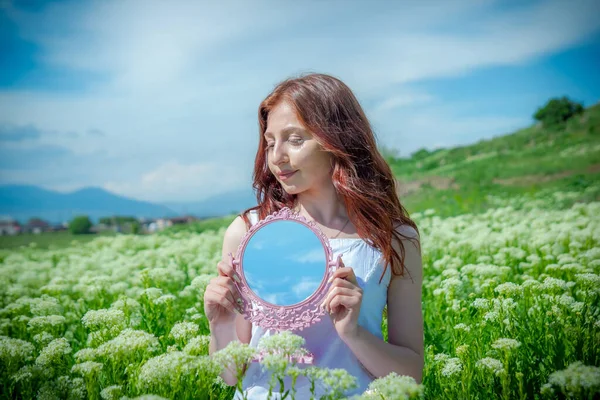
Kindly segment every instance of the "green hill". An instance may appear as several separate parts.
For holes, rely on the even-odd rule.
[[[600,103],[588,108],[582,115],[571,118],[563,127],[548,129],[538,124],[507,135],[480,141],[472,145],[432,151],[422,150],[416,152],[409,158],[386,157],[399,182],[399,194],[402,202],[411,212],[434,208],[443,215],[451,215],[464,212],[480,211],[488,207],[486,195],[507,197],[518,194],[535,194],[541,191],[582,191],[599,181],[600,167]],[[582,202],[600,198],[598,191],[587,190]]]

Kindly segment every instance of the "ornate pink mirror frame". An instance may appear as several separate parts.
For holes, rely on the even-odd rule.
[[[244,315],[246,319],[260,327],[277,331],[290,330],[288,331],[301,330],[320,320],[326,311],[321,309],[320,305],[324,300],[327,292],[328,280],[339,266],[340,257],[332,261],[332,251],[329,240],[313,221],[309,221],[303,216],[293,212],[289,208],[285,207],[259,221],[251,227],[242,239],[237,250],[237,256],[234,260],[230,252],[229,256],[235,273],[240,277],[241,282],[234,281],[238,290],[242,295]],[[314,293],[302,302],[286,306],[276,305],[268,302],[257,296],[249,287],[243,271],[243,257],[246,246],[255,232],[268,224],[280,220],[290,220],[298,222],[310,228],[320,240],[324,248],[326,264],[323,269],[324,274],[320,285]]]

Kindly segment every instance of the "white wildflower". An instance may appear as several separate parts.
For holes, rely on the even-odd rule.
[[[104,364],[92,361],[87,361],[82,363],[73,365],[71,369],[72,372],[83,376],[94,377],[98,375],[103,367]]]
[[[146,289],[142,292],[142,296],[146,297],[148,300],[153,301],[159,298],[162,294],[163,293],[162,289],[152,287]]]
[[[463,282],[459,279],[455,277],[451,277],[440,282],[440,287],[444,289],[455,289],[460,288],[463,284]]]
[[[567,284],[564,280],[551,277],[547,277],[544,281],[541,286],[542,289],[549,290],[564,290],[568,289],[568,285]]]
[[[4,336],[0,336],[0,359],[4,365],[19,365],[31,360],[32,361],[35,350],[35,346],[31,343],[23,340]]]
[[[210,342],[210,335],[201,335],[190,339],[184,348],[183,351],[189,354],[194,355],[203,355],[208,354],[208,350]]]
[[[236,369],[253,360],[257,353],[257,349],[238,341],[232,341],[224,348],[211,355],[217,364],[225,366],[228,368],[233,368],[232,372],[236,372]]]
[[[540,393],[546,396],[550,396],[554,394],[555,392],[552,386],[553,385],[549,383],[545,383],[547,384],[542,385],[540,389]]]
[[[503,299],[501,304],[501,308],[504,310],[511,310],[517,307],[517,303],[513,299],[509,297],[510,298]]]
[[[127,328],[121,332],[115,338],[100,345],[96,350],[97,355],[114,361],[125,360],[144,353],[150,354],[155,352],[160,348],[158,340],[155,336],[144,331]]]
[[[96,331],[105,328],[119,331],[125,328],[125,316],[122,310],[116,309],[109,309],[89,310],[82,318],[82,322],[84,326],[92,331]]]
[[[270,371],[274,372],[276,374],[282,374],[286,369],[290,363],[290,359],[282,354],[276,353],[269,353],[263,355],[261,361],[260,359],[260,364],[265,368]]]
[[[44,347],[54,339],[56,338],[51,334],[45,331],[42,332],[33,336],[33,340],[37,343],[43,347]]]
[[[600,367],[585,365],[580,361],[572,363],[564,370],[554,372],[550,374],[548,383],[552,385],[560,387],[563,392],[572,396],[575,395],[581,395],[597,393],[600,389]]]
[[[281,354],[285,356],[300,356],[305,354],[308,352],[301,347],[306,343],[304,338],[289,331],[283,331],[272,335],[261,338],[258,344],[258,351]]]
[[[597,288],[600,287],[600,275],[590,273],[587,273],[583,274],[577,274],[575,275],[575,279],[585,285],[590,285],[588,286],[593,287]]]
[[[444,367],[441,372],[442,375],[448,377],[458,374],[462,371],[462,363],[459,358],[450,358],[446,360],[446,363]]]
[[[92,348],[83,348],[76,352],[74,355],[75,360],[79,363],[81,363],[87,361],[94,361],[97,355],[96,349]]]
[[[203,293],[206,287],[214,277],[214,276],[204,274],[198,276],[193,279],[190,285],[191,286],[196,289],[202,293]]]
[[[499,317],[499,313],[495,311],[489,311],[491,312],[487,312],[484,316],[484,320],[487,321],[497,321]]]
[[[528,279],[524,281],[523,282],[521,285],[522,288],[526,288],[532,290],[534,290],[542,287],[542,283],[541,283],[534,279]]]
[[[511,282],[506,282],[497,286],[494,290],[498,293],[505,296],[513,296],[522,294],[523,290],[521,286]]]
[[[152,358],[145,362],[140,369],[138,380],[138,385],[144,390],[153,390],[157,388],[176,385],[179,379],[193,378],[202,374],[209,374],[216,378],[220,369],[209,356],[196,357],[180,351],[172,351]]]
[[[41,351],[39,355],[35,361],[35,364],[43,368],[49,367],[54,364],[57,364],[62,362],[64,356],[70,354],[72,350],[70,345],[66,338],[57,338],[51,342],[44,348]]]
[[[101,391],[100,395],[103,400],[118,400],[121,398],[123,390],[121,385],[112,385],[105,388]]]
[[[33,316],[41,316],[58,315],[63,312],[63,308],[57,299],[46,294],[44,294],[38,298],[32,299],[30,303],[30,310]]]
[[[493,358],[487,357],[482,359],[481,359],[476,362],[476,367],[480,368],[484,368],[489,370],[493,372],[495,375],[499,375],[505,372],[504,369],[503,363],[499,360]]]
[[[519,347],[521,344],[520,342],[514,339],[506,338],[500,338],[495,341],[491,346],[496,349],[507,350],[515,349]]]
[[[468,353],[468,349],[470,346],[466,344],[459,346],[456,349],[456,354],[460,356],[462,355],[466,355]]]
[[[434,360],[436,363],[443,362],[450,358],[449,355],[448,355],[444,353],[439,353],[434,355]]]
[[[133,311],[139,311],[141,307],[140,303],[137,300],[125,297],[122,297],[111,304],[110,309],[117,309],[122,311],[125,313],[130,313]]]
[[[335,369],[323,368],[319,374],[319,378],[329,394],[333,394],[334,398],[349,390],[358,387],[357,378],[344,369]]]
[[[41,331],[49,329],[51,330],[55,328],[63,326],[66,322],[65,316],[57,315],[51,315],[47,316],[39,316],[31,318],[28,323],[28,328],[35,331]]]
[[[582,312],[585,305],[585,303],[583,302],[573,302],[570,307],[571,311],[576,312],[574,313]]]
[[[489,309],[490,305],[489,304],[489,300],[485,298],[476,298],[472,303],[471,305],[475,308],[484,310]]]
[[[194,323],[185,321],[183,322],[179,322],[175,324],[172,328],[170,332],[170,336],[174,338],[177,341],[186,342],[197,334],[199,330],[199,326]]]
[[[154,304],[159,305],[168,305],[173,303],[174,301],[175,303],[176,298],[175,296],[171,294],[167,294],[167,295],[160,296],[158,299],[154,300]]]

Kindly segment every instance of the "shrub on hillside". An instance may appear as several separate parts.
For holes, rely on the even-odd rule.
[[[559,125],[576,115],[583,113],[584,109],[582,104],[572,101],[565,96],[561,98],[554,98],[548,101],[544,106],[539,108],[534,115],[535,119],[542,122],[545,127],[551,127]]]

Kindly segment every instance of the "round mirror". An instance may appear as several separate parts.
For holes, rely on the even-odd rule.
[[[254,224],[242,239],[235,258],[232,262],[235,271],[240,278],[240,282],[235,282],[242,296],[245,318],[261,327],[278,330],[300,330],[319,320],[326,312],[319,307],[324,299],[329,285],[327,282],[335,269],[339,267],[339,259],[332,261],[332,251],[328,239],[313,221],[309,221],[302,216],[292,212],[288,207],[283,209]]]
[[[325,250],[322,243],[312,230],[299,222],[282,220],[269,223],[262,227],[251,236],[241,256],[244,277],[250,290],[264,301],[276,306],[289,306],[298,304],[309,298],[320,286],[326,273],[327,263]]]

